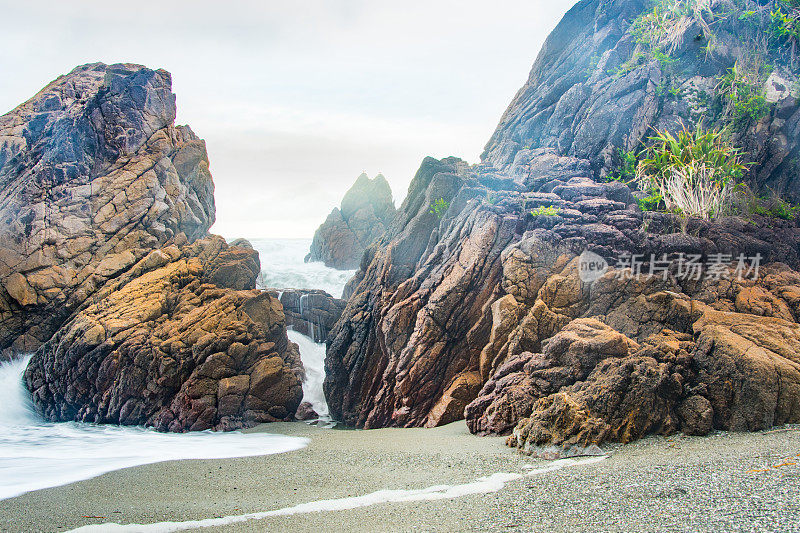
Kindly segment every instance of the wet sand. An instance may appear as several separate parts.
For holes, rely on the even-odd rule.
[[[556,531],[800,531],[800,426],[753,434],[718,433],[709,437],[652,437],[631,445],[610,449],[610,457],[602,462],[572,466],[510,481],[500,491],[433,501],[389,502],[355,509],[306,513],[201,529],[199,531]],[[421,489],[432,486],[468,483],[497,472],[526,473],[525,466],[548,467],[549,462],[519,455],[503,445],[503,439],[471,436],[462,422],[435,429],[389,429],[369,431],[327,430],[300,423],[264,425],[254,430],[311,438],[308,448],[283,454],[238,459],[175,461],[129,468],[73,484],[29,493],[0,503],[0,531],[63,531],[85,525],[112,522],[124,524],[196,520],[273,510],[319,500],[358,496],[384,489]]]

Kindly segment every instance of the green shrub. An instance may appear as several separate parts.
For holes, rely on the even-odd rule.
[[[769,212],[774,217],[786,220],[795,220],[800,209],[800,206],[791,204],[782,198],[778,198],[776,203]]]
[[[546,216],[556,216],[561,213],[561,209],[552,205],[548,206],[542,206],[534,209],[530,212],[533,217]]]
[[[797,2],[780,2],[788,10],[785,14],[780,4],[775,10],[770,13],[770,20],[767,32],[770,39],[773,43],[779,45],[790,44],[796,46],[800,40],[800,14],[797,9]]]
[[[430,206],[430,213],[436,215],[437,218],[441,220],[449,208],[451,202],[445,201],[442,197],[433,202]]]
[[[637,203],[642,211],[657,211],[661,209],[663,204],[663,199],[660,193],[653,193],[648,196],[643,198],[637,199]]]
[[[745,128],[769,114],[770,107],[764,95],[763,86],[767,76],[767,71],[771,69],[771,65],[764,64],[760,59],[749,58],[749,60],[740,59],[719,80],[717,90],[722,98],[725,111],[734,128],[740,130]]]
[[[605,178],[605,182],[618,181],[627,184],[635,180],[636,176],[637,156],[636,152],[632,151],[628,151],[618,148],[615,153],[613,170]]]
[[[745,216],[755,214],[762,216],[773,218],[777,218],[790,221],[795,220],[800,212],[800,206],[792,204],[770,189],[768,194],[761,196],[756,195],[746,184],[738,184],[734,191],[737,212]]]
[[[741,162],[740,152],[723,138],[722,132],[709,130],[699,127],[693,131],[685,127],[675,136],[669,132],[659,131],[651,139],[651,144],[643,153],[637,167],[637,179],[642,189],[650,195],[638,203],[645,210],[657,209],[662,201],[666,209],[688,216],[696,216],[707,219],[718,216],[731,209],[736,181],[741,178],[746,167]]]

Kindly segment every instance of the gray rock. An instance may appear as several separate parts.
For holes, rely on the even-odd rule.
[[[366,174],[362,174],[344,196],[340,208],[334,208],[326,220],[316,232],[306,261],[321,261],[330,267],[343,270],[352,270],[358,268],[362,256],[367,247],[380,237],[396,213],[389,184],[381,174],[371,180]]]

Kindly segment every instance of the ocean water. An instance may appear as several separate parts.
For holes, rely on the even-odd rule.
[[[259,252],[261,264],[261,273],[258,283],[261,288],[293,289],[322,289],[337,298],[341,297],[346,283],[354,275],[355,271],[341,271],[328,268],[321,262],[304,263],[304,258],[308,254],[311,243],[311,239],[250,239],[251,244]]]
[[[265,455],[296,450],[308,444],[306,439],[279,435],[235,432],[226,433],[198,432],[182,434],[161,433],[138,427],[126,427],[69,422],[65,423],[47,423],[34,412],[29,395],[22,382],[22,375],[29,359],[27,358],[0,364],[0,439],[0,499],[12,497],[29,491],[71,483],[123,468],[175,459],[213,459]]]
[[[329,410],[323,391],[323,384],[325,376],[324,363],[326,348],[325,343],[316,343],[309,337],[295,331],[290,330],[287,335],[291,341],[298,344],[306,374],[303,386],[303,401],[309,402],[320,417],[320,421],[330,422]]]
[[[72,422],[62,423],[47,423],[34,412],[29,395],[23,384],[22,377],[28,358],[0,364],[0,491],[0,500],[34,490],[57,486],[86,479],[122,468],[170,460],[231,458],[283,453],[299,449],[307,445],[307,439],[264,433],[218,432],[197,432],[181,434],[167,434],[139,427],[125,427]],[[252,240],[254,247],[260,252],[262,268],[261,282],[263,287],[321,289],[339,297],[351,273],[332,270],[319,263],[303,263],[311,240]],[[322,421],[330,421],[323,391],[325,346],[295,331],[289,331],[289,338],[298,344],[306,371],[306,380],[303,386],[304,400],[310,402]]]

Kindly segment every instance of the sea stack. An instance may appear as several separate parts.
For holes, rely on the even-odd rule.
[[[24,377],[36,407],[49,421],[74,420],[148,425],[163,430],[235,429],[266,421],[291,419],[301,400],[302,367],[296,345],[288,342],[282,304],[254,287],[260,269],[258,254],[250,248],[231,246],[207,231],[215,220],[214,190],[205,144],[188,126],[175,126],[176,102],[168,72],[131,64],[106,65],[98,63],[81,66],[51,83],[30,100],[0,118],[0,328],[0,345],[6,357],[35,351]]]
[[[342,270],[353,270],[358,268],[363,254],[367,247],[380,237],[397,212],[393,202],[390,186],[383,175],[379,174],[372,180],[363,172],[345,195],[339,208],[334,208],[326,220],[316,231],[306,261],[323,261],[326,266]]]

